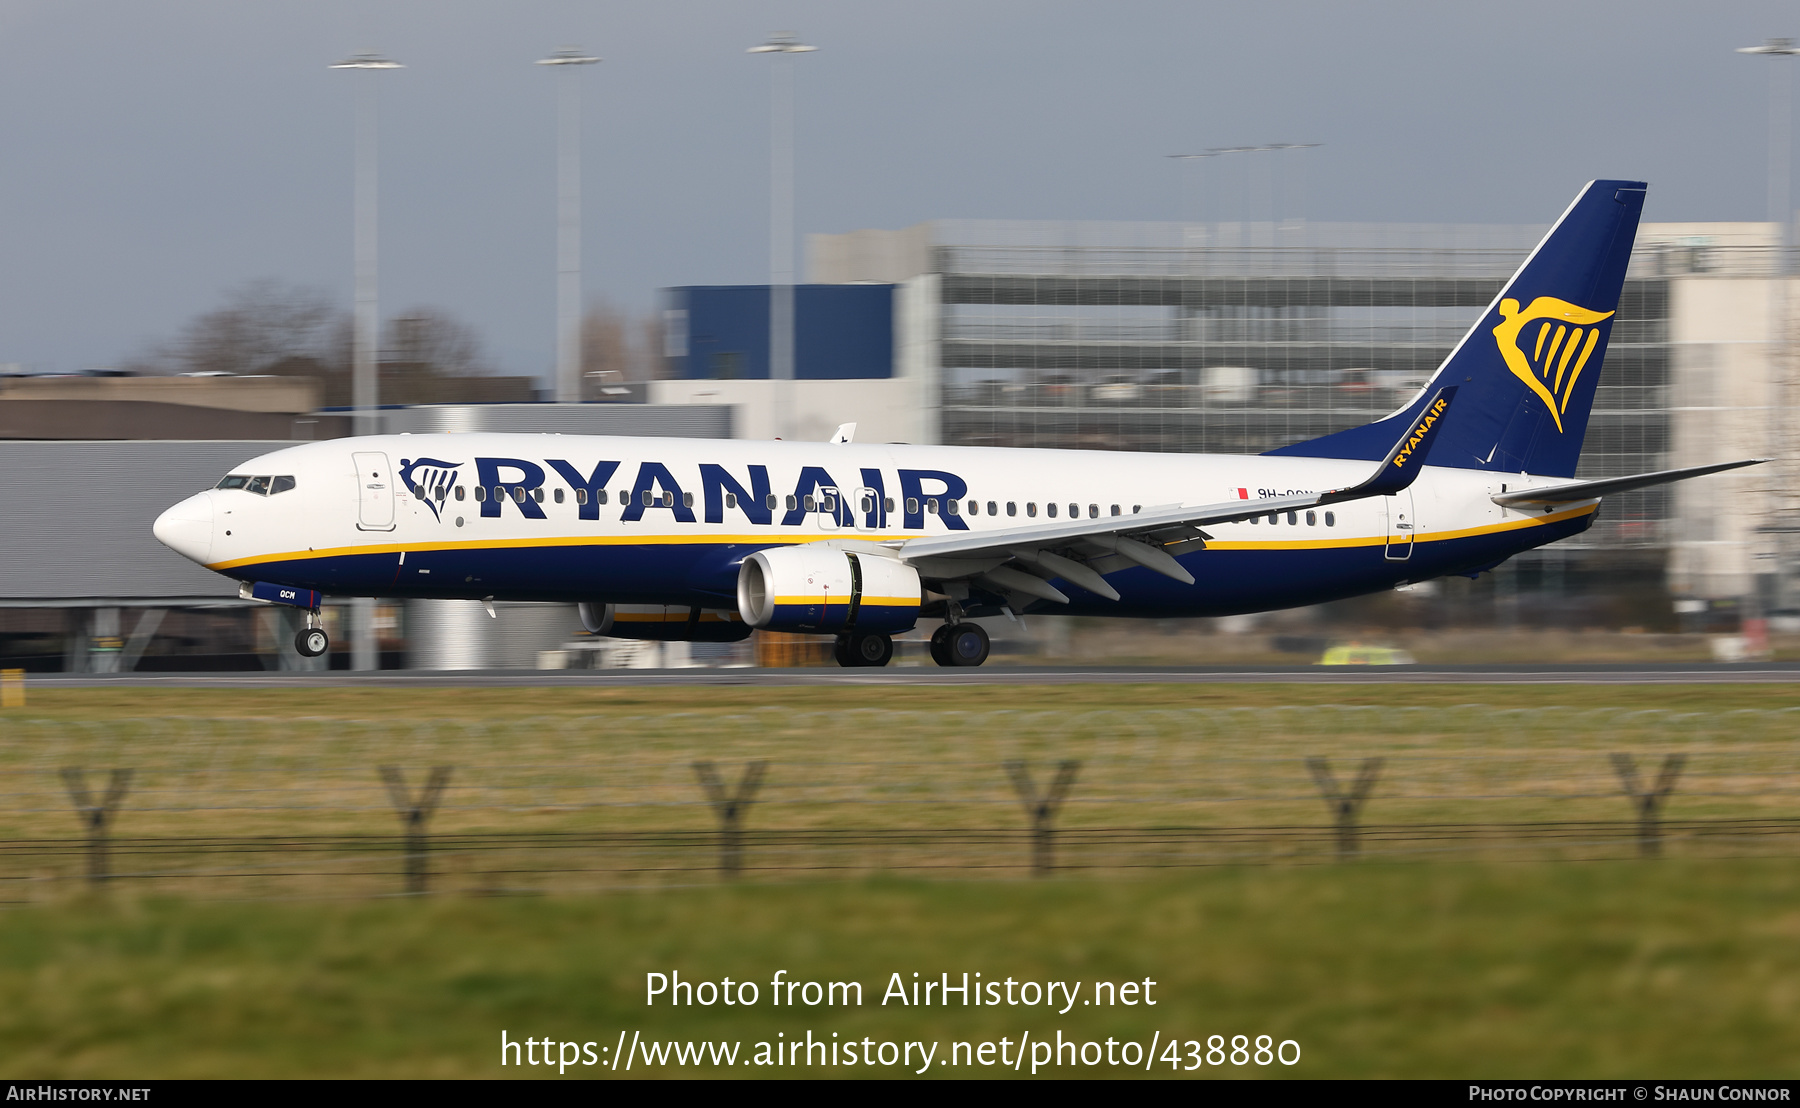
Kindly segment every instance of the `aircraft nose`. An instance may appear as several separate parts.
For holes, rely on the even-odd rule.
[[[153,524],[153,534],[162,544],[191,560],[204,565],[210,560],[214,521],[210,492],[203,492],[180,502],[163,512]]]

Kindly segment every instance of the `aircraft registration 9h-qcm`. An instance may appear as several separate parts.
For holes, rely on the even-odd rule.
[[[590,633],[643,639],[735,642],[755,629],[835,635],[842,666],[884,666],[892,654],[892,636],[932,620],[931,655],[942,666],[979,666],[989,654],[988,633],[971,617],[1027,613],[1154,617],[1224,615],[1312,604],[1458,573],[1473,576],[1525,551],[1587,530],[1606,495],[1750,464],[1751,460],[1602,480],[1573,480],[1645,195],[1643,182],[1590,181],[1413,401],[1383,420],[1253,456],[856,444],[847,433],[819,443],[514,434],[381,435],[310,443],[258,456],[156,519],[155,537],[182,556],[239,581],[242,596],[305,610],[299,653],[316,657],[329,647],[318,617],[323,596],[574,602]]]

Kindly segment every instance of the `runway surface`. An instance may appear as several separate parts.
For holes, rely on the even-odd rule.
[[[1800,682],[1800,663],[1705,664],[1701,663],[1638,664],[1618,663],[1574,665],[1472,665],[1364,667],[1289,666],[1285,667],[989,667],[967,670],[909,666],[874,670],[822,668],[781,669],[719,668],[550,671],[518,670],[330,672],[248,672],[89,674],[31,674],[27,680],[37,689],[88,688],[533,687],[979,685],[1298,683],[1309,684],[1711,684]]]

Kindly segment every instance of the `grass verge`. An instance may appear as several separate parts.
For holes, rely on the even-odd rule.
[[[746,1056],[775,1036],[940,1042],[1052,1037],[1097,1041],[1267,1034],[1303,1045],[1299,1066],[1202,1067],[1197,1076],[1592,1077],[1800,1076],[1791,1036],[1800,1008],[1800,881],[1790,860],[1667,861],[1648,863],[1501,865],[1370,865],[1203,870],[1168,879],[964,884],[892,881],[675,889],[599,898],[223,903],[113,899],[76,900],[0,913],[0,1066],[8,1077],[554,1077],[554,1071],[499,1067],[499,1035],[615,1043],[618,1035],[741,1042]],[[1041,981],[1154,980],[1155,1007],[913,1008],[879,1003],[891,972]],[[749,1007],[645,1007],[645,973],[679,970],[685,979],[762,982],[762,1003]],[[862,1007],[772,1008],[767,983],[777,969],[801,979],[861,981]],[[732,1076],[900,1076],[901,1068],[738,1068]],[[932,1076],[1012,1075],[1010,1070],[933,1066]],[[1125,1076],[1103,1066],[1046,1071],[1062,1075]],[[692,1075],[708,1067],[643,1069],[636,1076]]]

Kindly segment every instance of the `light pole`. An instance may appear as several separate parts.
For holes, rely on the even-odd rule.
[[[602,59],[583,55],[577,48],[565,48],[535,64],[560,67],[558,163],[558,212],[557,363],[555,395],[558,402],[573,403],[581,400],[581,306],[580,92],[577,67],[597,63]]]
[[[335,64],[330,68],[366,71],[359,78],[356,115],[354,247],[355,307],[353,322],[353,427],[357,436],[380,433],[377,357],[378,331],[377,210],[377,125],[375,71],[404,68],[397,62],[367,52]],[[379,667],[374,629],[374,601],[364,597],[353,600],[351,638],[353,670],[372,670]]]
[[[786,383],[794,378],[795,328],[794,295],[794,119],[792,62],[790,55],[815,51],[815,46],[801,44],[794,32],[776,32],[763,44],[749,48],[747,52],[772,54],[771,77],[771,205],[770,374],[773,384],[774,422],[778,437],[787,437],[789,430],[788,396]]]
[[[1791,99],[1789,65],[1772,65],[1770,71],[1769,136],[1768,141],[1768,204],[1770,220],[1778,225],[1780,231],[1779,252],[1776,268],[1777,274],[1785,274],[1790,267],[1788,257],[1791,245],[1790,227],[1792,216],[1789,210],[1790,144],[1790,121]],[[1774,61],[1800,54],[1800,49],[1791,38],[1769,38],[1763,45],[1736,49],[1738,53],[1765,56]]]
[[[366,71],[357,90],[356,121],[354,246],[355,306],[353,333],[353,424],[357,435],[379,434],[379,392],[377,370],[378,319],[377,222],[377,107],[374,71],[404,68],[401,64],[367,52],[335,64],[330,68]]]
[[[1785,457],[1785,412],[1788,294],[1786,278],[1791,269],[1792,219],[1790,195],[1791,129],[1791,82],[1788,64],[1769,65],[1768,217],[1778,228],[1777,250],[1770,286],[1770,376],[1774,402],[1769,406],[1769,453]],[[1773,553],[1752,552],[1775,560],[1775,572],[1771,576],[1752,569],[1754,583],[1743,614],[1744,633],[1755,653],[1766,652],[1763,583],[1773,577],[1770,600],[1781,604],[1784,581],[1789,572],[1786,540],[1775,537]],[[1738,53],[1763,56],[1776,63],[1800,53],[1792,38],[1769,38],[1760,46],[1737,48]],[[1786,528],[1784,505],[1777,502],[1760,530],[1778,535]]]

